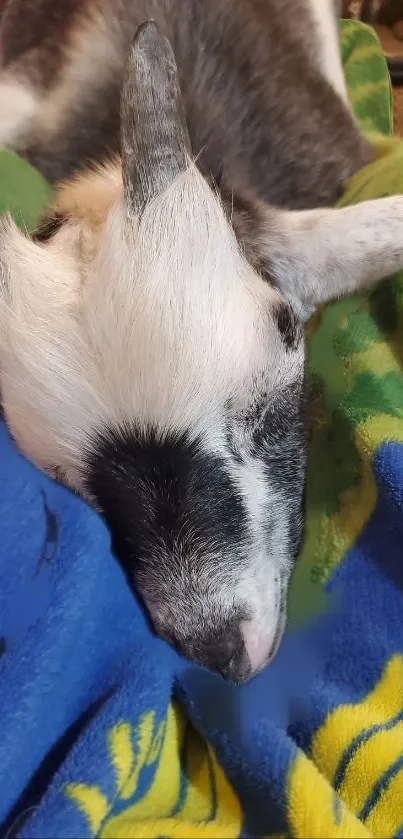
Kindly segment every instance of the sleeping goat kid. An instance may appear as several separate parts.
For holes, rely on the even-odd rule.
[[[301,536],[305,467],[303,322],[321,303],[362,288],[403,267],[403,197],[384,199],[341,210],[331,210],[351,175],[374,157],[370,144],[361,136],[348,107],[338,49],[336,9],[330,0],[47,0],[9,0],[2,22],[0,97],[0,141],[26,155],[56,186],[54,203],[33,239],[22,234],[7,218],[1,222],[0,351],[2,395],[6,419],[19,448],[40,467],[86,497],[104,516],[111,530],[115,551],[145,606],[158,634],[188,657],[238,682],[250,678],[275,655],[284,629],[288,583]]]

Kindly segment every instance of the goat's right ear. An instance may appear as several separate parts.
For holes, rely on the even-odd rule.
[[[139,216],[148,202],[168,188],[175,178],[187,168],[192,153],[184,114],[177,67],[172,49],[168,41],[160,32],[153,21],[141,25],[136,34],[127,63],[121,102],[121,148],[124,189],[128,211],[132,215]]]

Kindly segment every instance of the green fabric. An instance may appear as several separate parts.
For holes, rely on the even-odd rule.
[[[403,276],[382,283],[371,293],[349,298],[329,305],[315,317],[309,326],[310,430],[310,452],[308,461],[306,538],[291,585],[290,606],[291,625],[296,625],[324,606],[323,583],[358,539],[375,508],[376,490],[372,469],[373,454],[385,440],[403,440],[403,380],[401,368],[403,353],[398,337],[402,332]],[[353,177],[339,206],[403,192],[403,141],[390,136],[392,129],[392,101],[388,70],[377,36],[371,28],[354,21],[343,21],[341,27],[341,47],[350,100],[358,122],[371,136],[377,150],[377,159]]]
[[[310,406],[310,453],[308,465],[306,539],[292,582],[290,596],[290,624],[295,625],[325,605],[322,584],[355,541],[373,511],[376,499],[371,463],[374,450],[386,438],[403,440],[403,380],[400,363],[402,353],[396,337],[402,328],[403,281],[401,277],[384,283],[370,295],[364,295],[327,306],[310,327],[309,362],[311,395]],[[355,21],[343,21],[340,26],[341,50],[350,99],[356,117],[363,130],[372,134],[378,151],[377,160],[352,178],[341,205],[403,191],[403,142],[390,137],[392,130],[391,88],[386,63],[376,35],[372,29]],[[29,230],[35,226],[35,220],[49,199],[50,191],[43,179],[27,164],[10,152],[0,151],[0,212],[9,210],[19,225]]]
[[[388,135],[392,134],[392,94],[389,74],[387,69],[386,62],[377,37],[373,29],[361,23],[354,21],[342,21],[340,27],[341,54],[350,102],[356,117],[363,131]]]
[[[6,150],[0,150],[0,214],[10,212],[16,222],[21,228],[30,231],[35,228],[38,216],[49,201],[51,190],[47,183],[36,170],[14,153]]]

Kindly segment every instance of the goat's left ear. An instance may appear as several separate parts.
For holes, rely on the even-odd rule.
[[[303,320],[309,317],[319,305],[348,294],[357,293],[398,271],[403,269],[403,196],[393,196],[339,209],[323,209],[295,212],[282,211],[267,207],[259,212],[259,261],[267,276],[292,304],[295,312]]]
[[[168,188],[176,177],[187,168],[191,154],[191,148],[184,113],[176,63],[172,49],[168,41],[160,32],[154,22],[147,22],[138,29],[128,58],[121,100],[121,146],[124,189],[128,211],[132,215],[139,216],[148,202]]]

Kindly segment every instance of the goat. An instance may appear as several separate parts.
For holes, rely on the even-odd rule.
[[[403,266],[403,197],[386,198],[343,209],[332,209],[352,174],[374,158],[374,149],[360,132],[349,108],[338,48],[336,3],[329,0],[36,0],[9,0],[2,19],[0,91],[0,140],[35,164],[55,186],[54,199],[34,236],[24,235],[7,217],[0,221],[0,361],[2,400],[7,423],[20,450],[43,470],[80,494],[99,510],[110,528],[114,550],[159,635],[187,657],[239,683],[252,677],[275,656],[285,627],[287,589],[303,531],[303,495],[306,466],[304,321],[326,301],[368,287]]]

